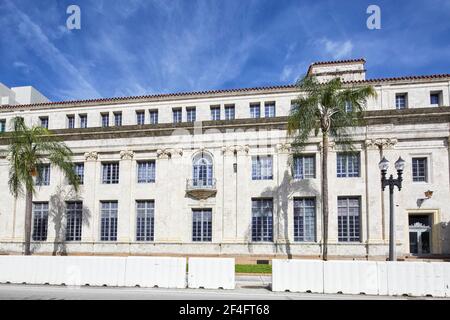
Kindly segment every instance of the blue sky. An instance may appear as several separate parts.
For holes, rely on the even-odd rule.
[[[0,0],[0,81],[10,87],[26,85],[33,85],[53,101],[175,92],[273,85],[293,83],[315,61],[364,57],[367,61],[368,78],[408,75],[450,73],[450,0],[418,1],[385,1],[343,0],[339,1],[229,0],[98,0],[86,1],[70,0]],[[66,25],[66,9],[71,3],[81,7],[81,30],[67,30]],[[381,30],[370,30],[366,28],[367,8],[371,3],[381,7]]]

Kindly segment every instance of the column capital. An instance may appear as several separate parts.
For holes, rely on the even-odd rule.
[[[86,161],[97,161],[98,159],[98,153],[93,151],[91,152],[86,152],[84,155]]]
[[[380,148],[385,149],[389,149],[394,148],[394,146],[398,143],[397,139],[385,138],[377,138],[373,139],[366,139],[365,142],[365,147],[369,150],[375,150]]]
[[[247,145],[241,146],[243,145],[237,145],[233,146],[223,146],[222,149],[222,154],[226,156],[230,156],[235,154],[240,155],[247,155],[250,149],[251,148]]]
[[[334,141],[330,141],[328,142],[329,150],[335,151],[336,147],[336,145]],[[319,151],[322,151],[323,149],[323,144],[321,141],[318,146]]]
[[[123,160],[132,160],[134,156],[134,152],[130,150],[124,150],[120,151],[120,159]]]
[[[173,158],[171,157],[175,155],[181,157],[183,154],[183,150],[181,149],[171,149],[167,148],[169,149],[158,149],[157,151],[157,155],[158,159],[168,159]]]
[[[281,153],[289,153],[291,151],[291,147],[292,147],[290,143],[280,143],[275,146],[276,152]]]

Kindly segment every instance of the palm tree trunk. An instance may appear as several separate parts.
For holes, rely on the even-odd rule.
[[[322,150],[322,201],[323,223],[323,246],[322,259],[327,261],[328,257],[328,218],[329,214],[328,199],[328,171],[327,173],[328,165],[328,154],[329,140],[328,133],[324,132],[322,138],[322,143],[323,147]]]
[[[30,251],[31,241],[31,235],[32,215],[32,205],[33,195],[32,191],[27,188],[26,193],[26,202],[25,223],[25,255],[31,255],[31,249]]]

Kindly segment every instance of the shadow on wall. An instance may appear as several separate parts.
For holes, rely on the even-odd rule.
[[[80,200],[77,193],[72,190],[66,191],[59,185],[56,191],[50,198],[49,209],[49,218],[53,223],[54,228],[55,232],[55,238],[54,242],[52,255],[67,255],[66,240],[66,231],[67,219],[66,210],[67,202],[76,201]],[[84,225],[89,226],[90,216],[91,218],[91,212],[87,207],[83,206],[82,209],[82,226]]]
[[[283,235],[285,247],[285,252],[290,260],[292,257],[291,242],[289,236],[289,229],[292,227],[293,223],[289,223],[289,213],[288,209],[289,205],[289,201],[293,201],[293,196],[296,192],[300,196],[311,197],[315,197],[316,203],[316,218],[319,211],[318,209],[321,202],[320,192],[312,182],[313,180],[309,179],[301,180],[294,180],[292,173],[285,169],[282,181],[277,187],[271,188],[267,188],[261,193],[260,197],[265,198],[273,198],[273,204],[275,211],[276,209],[277,216],[276,220],[273,220],[273,230],[279,230]],[[251,223],[247,232],[248,248],[249,253],[253,253],[252,244]],[[316,238],[317,236],[317,224],[316,226]]]

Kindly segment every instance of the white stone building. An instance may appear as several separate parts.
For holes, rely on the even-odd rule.
[[[5,150],[9,119],[19,115],[29,124],[47,126],[63,139],[72,150],[83,184],[78,194],[74,194],[62,175],[53,167],[43,167],[33,206],[33,251],[44,254],[197,255],[225,255],[248,259],[265,259],[275,256],[320,256],[322,239],[320,137],[312,137],[302,157],[292,158],[285,124],[292,102],[299,94],[297,87],[288,85],[271,87],[168,94],[80,101],[50,102],[26,104],[14,103],[0,106],[0,129],[5,128],[7,134],[0,138],[0,150]],[[450,254],[450,130],[450,74],[365,80],[364,59],[315,63],[307,70],[323,81],[339,75],[348,86],[373,85],[378,95],[367,102],[366,126],[355,129],[352,136],[359,156],[349,156],[336,147],[331,148],[329,162],[329,256],[338,257],[384,259],[388,251],[389,223],[389,191],[381,192],[378,164],[383,155],[392,163],[388,173],[394,173],[393,164],[400,155],[406,162],[402,191],[395,193],[397,243],[399,255],[440,256]],[[0,157],[0,253],[19,253],[23,251],[25,202],[23,198],[13,199],[8,188],[8,163],[4,152]]]

